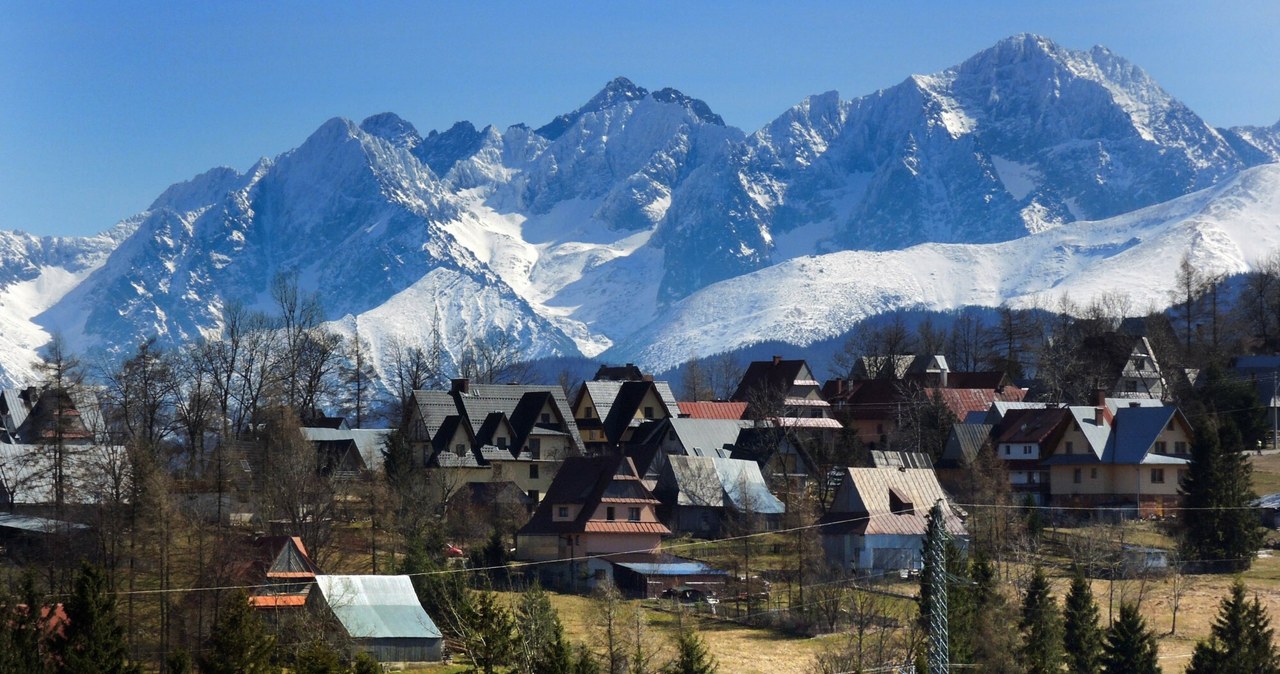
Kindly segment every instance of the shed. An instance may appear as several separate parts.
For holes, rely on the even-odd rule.
[[[408,576],[352,575],[318,575],[307,604],[328,608],[360,649],[370,653],[380,662],[428,662],[442,660],[443,639],[440,631],[421,605]]]
[[[618,589],[629,596],[647,599],[658,598],[669,588],[684,587],[696,589],[709,596],[714,596],[722,592],[728,575],[727,571],[714,568],[702,561],[666,555],[620,555],[607,558],[613,567],[614,582]]]

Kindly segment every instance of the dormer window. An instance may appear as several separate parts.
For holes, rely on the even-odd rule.
[[[611,521],[615,521],[615,508],[611,506],[606,508],[606,520]]]
[[[902,492],[896,488],[890,486],[888,495],[890,512],[894,514],[912,514],[914,511],[914,506],[911,500]]]

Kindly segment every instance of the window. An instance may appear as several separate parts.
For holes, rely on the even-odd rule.
[[[615,514],[615,508],[611,506],[606,508],[606,519],[609,521],[613,521],[616,519]]]
[[[1023,451],[1024,455],[1028,455],[1031,454],[1031,445],[1024,445]]]
[[[1176,441],[1174,444],[1174,450],[1176,454],[1187,454],[1187,443],[1183,441]]]
[[[463,457],[466,453],[466,448],[465,444],[460,443],[455,446],[455,452],[458,457]]]
[[[1067,441],[1065,447],[1065,451],[1068,455],[1073,453],[1073,442]]]
[[[1133,368],[1138,371],[1141,371],[1145,369],[1145,360],[1140,358],[1135,358],[1133,362]]]
[[[1155,468],[1151,470],[1151,482],[1156,484],[1160,483],[1164,483],[1164,469]]]
[[[562,506],[557,506],[557,518],[566,519],[569,517],[569,510],[568,506]]]
[[[539,479],[539,466],[535,464],[529,466],[529,479]]]
[[[1011,455],[1011,446],[1007,445],[1005,447],[1005,452],[1006,456]]]
[[[546,424],[551,423],[551,417],[550,413],[542,413],[540,416],[540,422]]]
[[[1076,468],[1073,473],[1073,483],[1078,484],[1082,483],[1082,469]]]
[[[1164,441],[1158,441],[1154,443],[1154,449],[1155,453],[1160,454],[1167,454],[1167,443]]]
[[[536,460],[540,459],[540,439],[534,438],[528,440],[528,447],[532,459]]]
[[[1091,468],[1090,480],[1091,479],[1097,479],[1097,468]]]
[[[533,504],[537,504],[539,500],[539,495],[540,495],[538,490],[530,490],[528,493],[529,498]]]
[[[640,513],[641,509],[638,507],[630,507],[628,510],[628,520],[634,522],[640,522]]]
[[[499,448],[506,449],[508,441],[506,437],[502,436],[496,437],[496,443]]]
[[[1138,389],[1137,388],[1137,380],[1125,380],[1125,386],[1126,392],[1131,393],[1136,393]]]
[[[654,408],[651,406],[645,406],[643,412],[644,418],[649,419],[654,419]]]
[[[593,416],[593,408],[589,406],[585,408],[584,415],[584,419],[591,419]]]

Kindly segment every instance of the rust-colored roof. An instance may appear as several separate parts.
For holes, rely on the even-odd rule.
[[[940,395],[943,402],[957,418],[963,420],[971,412],[985,413],[994,401],[1013,402],[1019,402],[1023,400],[1027,391],[1021,388],[1013,386],[1008,386],[998,391],[993,389],[977,388],[934,388],[928,389],[928,396]]]
[[[640,506],[654,503],[653,496],[640,480],[631,460],[620,455],[593,457],[569,457],[562,464],[546,494],[531,518],[517,533],[523,535],[557,534],[606,530],[633,533],[671,533],[659,524],[660,530],[650,531],[638,531],[634,529],[596,528],[601,526],[634,525],[643,523],[598,521],[590,519],[605,498],[614,503],[625,503]],[[571,520],[558,520],[553,517],[554,510],[561,505],[580,505],[578,516]]]
[[[307,594],[282,594],[278,595],[258,595],[249,597],[250,606],[261,609],[278,608],[291,608],[304,606],[307,598]]]
[[[888,534],[897,535],[923,535],[927,525],[927,514],[936,502],[950,503],[949,499],[937,480],[933,470],[925,468],[845,468],[843,481],[835,496],[829,513],[820,520],[823,534],[857,533],[868,535]],[[945,507],[944,518],[948,531],[955,535],[964,535],[965,531],[959,513],[952,507]],[[900,502],[896,508],[891,493]],[[904,503],[910,504],[908,508],[900,507]]]
[[[743,418],[748,404],[744,402],[678,402],[680,414],[689,418],[704,419],[738,420]]]
[[[609,521],[590,520],[585,523],[584,533],[614,533],[671,535],[671,530],[659,522],[639,522],[615,520]]]

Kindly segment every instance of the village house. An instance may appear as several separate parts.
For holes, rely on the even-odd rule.
[[[582,455],[583,447],[578,429],[569,412],[571,408],[558,387],[513,385],[475,385],[464,379],[454,380],[449,391],[415,391],[406,437],[422,465],[437,467],[449,472],[445,482],[459,486],[477,482],[514,482],[536,503],[549,487],[561,461],[568,457]]]
[[[1060,438],[1057,451],[1042,463],[1049,470],[1051,505],[1068,507],[1120,507],[1140,516],[1161,515],[1180,502],[1179,487],[1188,465],[1193,433],[1189,422],[1176,407],[1144,405],[1112,407],[1104,405],[1095,407],[1071,407],[1071,421]]]
[[[679,416],[679,408],[668,382],[655,382],[650,375],[641,374],[635,366],[629,364],[624,368],[601,367],[593,380],[584,382],[579,388],[572,405],[574,419],[580,430],[587,450],[593,452],[624,448],[631,440],[637,428],[645,422],[661,420]]]
[[[879,573],[921,569],[923,565],[922,550],[928,523],[927,515],[936,502],[943,502],[944,524],[948,534],[961,541],[968,536],[963,523],[965,513],[950,502],[931,469],[882,467],[878,468],[845,468],[829,512],[819,520],[823,547],[828,562],[834,569],[862,573]]]
[[[629,554],[653,555],[657,553],[663,536],[672,533],[658,518],[657,507],[660,503],[643,484],[631,460],[621,454],[592,457],[572,457],[565,460],[544,498],[529,521],[516,532],[516,560],[558,563],[538,566],[541,576],[548,586],[574,589],[588,589],[611,574],[611,566],[597,558],[606,555]]]
[[[255,586],[253,593],[249,598],[250,604],[259,610],[280,610],[299,609],[304,606],[312,585],[321,570],[311,559],[301,538],[294,536],[259,536],[249,543],[240,556],[233,577],[237,583]]]
[[[804,443],[813,443],[828,448],[833,447],[842,424],[835,419],[830,404],[822,397],[819,384],[805,360],[785,360],[775,355],[770,361],[754,361],[748,367],[731,399],[735,402],[746,403],[747,407],[743,417],[757,421],[761,427],[773,427],[786,430]]]
[[[439,662],[443,655],[443,635],[419,601],[409,575],[317,575],[306,602],[311,608],[331,614],[357,648],[370,654],[384,667],[402,668],[413,663]]]
[[[754,427],[754,422],[742,420],[679,418],[668,418],[653,424],[646,430],[638,432],[625,452],[632,458],[638,470],[646,481],[656,480],[671,456],[731,457],[742,429]]]
[[[324,474],[348,479],[357,477],[371,471],[381,471],[385,441],[393,429],[351,429],[343,417],[323,417],[309,420],[302,427],[303,436],[315,445],[320,460],[321,469]]]
[[[1015,503],[1020,504],[1028,502],[1035,505],[1045,505],[1049,502],[1050,486],[1048,467],[1042,465],[1042,461],[1051,456],[1066,428],[1070,415],[1069,411],[1063,408],[1011,410],[994,430],[996,457],[1001,460],[1007,471]]]
[[[735,534],[753,533],[777,528],[785,509],[784,504],[771,494],[756,462],[722,457],[674,455],[668,458],[652,493],[663,503],[658,509],[661,518],[674,533],[687,533],[712,539],[725,533],[727,527],[732,527]]]

